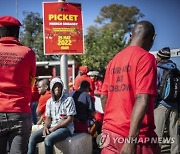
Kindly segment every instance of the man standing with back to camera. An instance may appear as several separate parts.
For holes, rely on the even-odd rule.
[[[154,99],[157,90],[156,85],[156,76],[157,70],[156,65],[156,61],[155,57],[148,52],[151,48],[153,44],[155,35],[155,31],[154,27],[151,22],[146,21],[142,21],[136,24],[132,32],[131,41],[129,46],[120,52],[112,59],[108,65],[104,81],[101,92],[102,94],[101,98],[104,109],[104,118],[102,131],[110,143],[108,145],[104,145],[102,152],[102,154],[113,154],[117,153],[126,154],[156,154],[160,153],[158,144],[149,142],[145,139],[158,138],[154,130],[155,129],[153,112],[154,110]],[[114,139],[121,139],[121,141],[117,140]],[[122,143],[122,139],[125,141]]]
[[[176,154],[180,152],[179,134],[178,125],[178,102],[179,104],[178,100],[173,102],[165,100],[158,98],[156,102],[156,106],[154,112],[155,120],[155,124],[156,128],[155,131],[160,139],[161,138],[164,136],[164,130],[166,126],[167,128],[167,129],[169,133],[170,139],[174,140],[171,144],[171,154]],[[172,70],[177,69],[177,67],[175,63],[171,60],[170,61],[171,55],[170,49],[169,47],[165,47],[158,51],[157,56],[157,83],[158,87],[160,86],[162,81],[164,77],[164,74],[166,70]],[[160,147],[162,145],[161,143]],[[167,123],[167,127],[166,125]]]
[[[36,71],[35,54],[31,49],[22,45],[18,40],[19,34],[19,30],[21,23],[15,18],[11,16],[1,16],[0,19],[0,153],[6,153],[7,142],[9,144],[10,154],[14,154],[16,153],[23,154],[27,154],[27,149],[29,137],[31,132],[32,122],[30,105],[31,97],[31,87],[34,80],[35,75]]]

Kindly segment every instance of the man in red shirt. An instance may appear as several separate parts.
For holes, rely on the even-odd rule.
[[[49,80],[47,79],[43,79],[39,81],[38,84],[38,92],[40,95],[40,97],[38,101],[38,105],[36,110],[36,114],[39,118],[37,124],[32,126],[32,133],[33,133],[42,128],[44,123],[45,118],[45,114],[46,104],[47,100],[51,97],[51,94],[49,86]]]
[[[31,132],[32,122],[30,105],[31,97],[31,91],[32,83],[34,82],[34,78],[36,73],[36,69],[35,54],[30,48],[24,46],[18,41],[19,31],[21,24],[16,18],[9,16],[1,16],[0,19],[0,149],[0,153],[6,153],[7,142],[10,144],[10,153],[14,154],[19,153],[23,154],[27,153],[27,148],[29,137]]]
[[[91,79],[93,81],[94,87],[94,95],[99,97],[101,93],[102,83],[103,82],[99,79],[100,77],[100,75],[98,71],[89,71],[87,74]]]
[[[78,90],[82,81],[84,81],[84,80],[89,82],[90,84],[91,91],[90,94],[93,98],[94,96],[94,85],[92,79],[86,74],[90,71],[89,70],[86,66],[80,66],[79,69],[79,76],[76,77],[74,85],[74,90]]]
[[[113,154],[117,153],[126,154],[124,153],[133,154],[135,153],[140,154],[155,154],[160,153],[159,148],[157,141],[155,141],[157,137],[154,131],[155,127],[154,122],[154,117],[153,113],[154,109],[154,98],[156,94],[156,62],[155,57],[148,52],[151,48],[154,41],[155,31],[154,27],[150,22],[146,21],[142,21],[136,24],[132,32],[131,41],[129,46],[120,52],[112,59],[108,65],[105,76],[101,92],[102,94],[101,98],[104,109],[103,134],[104,140],[106,137],[103,147],[102,154]]]
[[[88,73],[88,74],[92,80],[94,85],[94,89],[95,101],[95,106],[96,108],[96,104],[97,102],[98,104],[97,99],[100,98],[102,86],[102,82],[99,78],[100,76],[98,71],[91,71],[89,72]],[[104,114],[98,111],[97,112],[96,110],[95,119],[101,123],[102,125],[103,119]]]
[[[41,96],[40,97],[38,102],[37,111],[36,109],[37,116],[40,116],[40,118],[37,123],[38,125],[41,124],[42,124],[42,123],[45,119],[45,115],[46,103],[47,101],[51,96],[49,85],[49,80],[47,79],[42,79],[44,80],[40,80],[38,83],[38,91]]]

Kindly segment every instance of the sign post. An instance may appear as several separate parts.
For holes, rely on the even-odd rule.
[[[68,92],[69,89],[68,82],[68,61],[67,63],[68,59],[66,54],[62,55],[61,56],[60,64],[61,62],[60,68],[61,78],[64,84],[64,90],[65,88]],[[67,0],[57,0],[60,2],[64,2]]]
[[[61,78],[64,84],[64,89],[68,91],[69,88],[68,83],[68,61],[67,63],[68,59],[67,61],[67,55],[65,54],[63,55],[61,55],[60,66],[60,68]]]
[[[82,17],[81,4],[73,3],[68,3],[64,0],[58,0],[58,2],[43,2],[43,19],[44,25],[43,23],[44,47],[44,51],[45,55],[54,55],[61,54],[61,77],[64,83],[65,89],[68,90],[68,73],[67,54],[83,54],[84,48]]]

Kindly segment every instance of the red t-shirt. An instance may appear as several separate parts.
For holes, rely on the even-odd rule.
[[[91,78],[85,74],[81,76],[77,76],[75,80],[74,86],[74,90],[78,90],[81,83],[81,82],[85,80],[89,82],[90,84],[91,91],[90,94],[93,98],[94,96],[94,86],[93,82]]]
[[[150,103],[144,118],[142,124],[140,131],[140,136],[146,136],[150,137],[155,135],[154,130],[155,129],[153,112],[154,108],[154,97],[156,94],[156,61],[153,55],[152,55],[143,49],[137,46],[130,46],[125,49],[117,54],[108,65],[103,85],[101,92],[102,94],[108,96],[105,110],[104,119],[103,129],[106,129],[121,135],[125,137],[128,137],[130,126],[130,118],[135,101],[135,96],[138,94],[150,94]]]
[[[38,103],[37,110],[38,112],[42,113],[42,116],[44,120],[45,118],[45,114],[46,104],[47,100],[51,97],[51,95],[50,91],[46,91],[46,93],[45,94],[40,96]]]
[[[98,80],[96,81],[94,81],[94,85],[95,91],[96,93],[100,93],[101,91],[102,85],[102,81]]]
[[[36,69],[35,54],[31,49],[24,46],[19,43],[15,38],[11,37],[2,37],[4,38],[0,38],[0,112],[15,112],[26,113],[30,113],[31,111],[29,104],[31,100],[31,78],[34,78],[36,73]]]

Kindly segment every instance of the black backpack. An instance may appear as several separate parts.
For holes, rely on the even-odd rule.
[[[173,69],[168,69],[161,66],[156,66],[163,69],[164,69],[162,79],[159,85],[158,86],[158,99],[163,100],[166,102],[178,102],[180,99],[180,72],[177,68]]]

